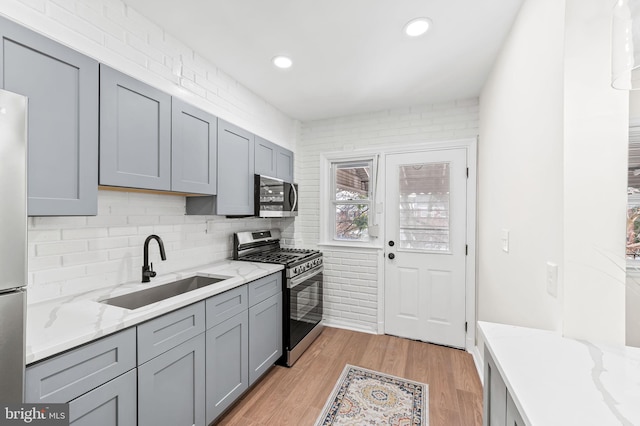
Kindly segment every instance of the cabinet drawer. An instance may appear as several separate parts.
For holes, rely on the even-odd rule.
[[[217,325],[241,312],[245,311],[248,307],[248,292],[246,284],[217,295],[206,300],[206,309],[207,329]]]
[[[137,327],[138,331],[138,365],[142,364],[176,346],[188,340],[205,331],[205,317],[204,302],[200,302],[181,309],[152,320]]]
[[[282,291],[282,274],[280,272],[264,277],[249,283],[248,286],[249,306],[252,306],[265,300],[277,294]]]
[[[25,374],[25,401],[33,403],[65,403],[134,368],[136,364],[136,336],[135,329],[131,328],[63,354],[28,367]]]

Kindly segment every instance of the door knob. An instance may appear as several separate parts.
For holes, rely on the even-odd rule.
[[[389,253],[388,256],[389,259],[393,260],[395,258],[395,254],[393,253]]]
[[[393,247],[395,244],[393,240],[390,240],[388,243],[389,246]]]

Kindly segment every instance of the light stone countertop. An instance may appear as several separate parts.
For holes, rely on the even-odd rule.
[[[107,335],[223,292],[284,269],[282,265],[227,260],[153,278],[151,283],[130,282],[115,286],[67,297],[27,304],[26,347],[26,363],[30,364]],[[130,310],[98,302],[115,296],[168,283],[195,275],[218,277],[229,277],[229,279],[136,309]]]
[[[489,350],[522,417],[526,424],[535,426],[572,425],[587,426],[640,425],[640,348],[607,346],[574,339],[564,338],[554,332],[485,322],[479,322],[479,328],[485,340],[485,347]]]

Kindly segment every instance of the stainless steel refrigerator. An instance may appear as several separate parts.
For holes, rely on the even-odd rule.
[[[27,149],[27,97],[0,90],[0,385],[0,403],[23,403],[24,386],[26,302],[27,246],[27,185],[26,181]]]

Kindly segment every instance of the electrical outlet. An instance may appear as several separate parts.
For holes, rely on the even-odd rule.
[[[505,229],[502,229],[501,236],[502,250],[507,253],[509,252],[509,230]]]
[[[546,283],[547,293],[552,296],[557,298],[558,288],[558,265],[552,262],[547,262],[546,275]]]

